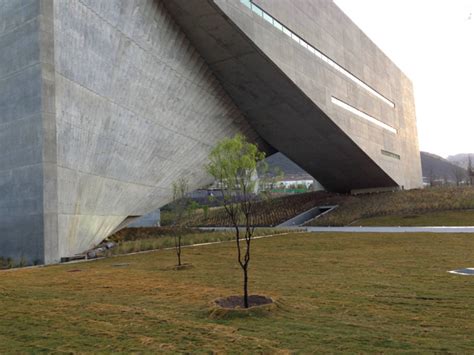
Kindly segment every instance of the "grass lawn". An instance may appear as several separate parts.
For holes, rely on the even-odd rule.
[[[241,272],[236,263],[234,245],[229,243],[184,249],[184,261],[193,264],[195,268],[179,271],[169,270],[176,260],[172,250],[105,259],[94,262],[0,272],[0,353],[45,351],[64,352],[109,352],[113,351],[160,352],[256,352],[297,351],[306,353],[327,352],[474,352],[474,277],[451,275],[446,270],[474,266],[474,236],[414,234],[407,235],[345,234],[294,234],[285,236],[256,240],[251,263],[251,292],[275,297],[280,305],[271,315],[215,320],[208,318],[209,302],[217,297],[240,293]]]
[[[361,219],[350,224],[353,226],[474,226],[474,210],[467,210],[463,211],[450,211],[434,212],[422,214],[410,214],[400,215],[384,216]]]

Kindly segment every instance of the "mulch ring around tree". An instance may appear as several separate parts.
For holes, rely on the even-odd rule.
[[[244,296],[228,296],[230,297],[221,298],[216,300],[215,303],[219,306],[223,308],[231,309],[240,308],[244,308]],[[261,306],[273,303],[273,301],[271,298],[259,295],[249,295],[248,297],[249,307]]]
[[[190,269],[194,267],[193,265],[188,263],[183,263],[185,264],[177,265],[173,269],[177,271]]]
[[[260,295],[249,295],[248,302],[249,300],[249,307],[245,309],[243,296],[238,296],[234,295],[214,300],[211,305],[210,318],[215,319],[221,319],[252,316],[265,316],[270,314],[276,310],[277,306],[276,302],[272,298]]]
[[[194,268],[193,264],[185,263],[184,264],[178,265],[169,266],[162,269],[164,271],[179,271],[186,270]]]

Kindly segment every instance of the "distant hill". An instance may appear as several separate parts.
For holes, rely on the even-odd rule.
[[[463,168],[467,169],[468,165],[468,157],[471,156],[472,164],[474,164],[474,153],[464,153],[462,154],[458,154],[451,156],[448,157],[447,160],[454,164],[455,164]]]
[[[265,159],[269,167],[270,173],[277,168],[281,169],[285,178],[298,179],[306,179],[311,180],[313,179],[308,173],[287,157],[283,153],[278,152]]]
[[[467,170],[462,168],[455,164],[437,155],[426,152],[421,152],[422,174],[424,178],[425,182],[429,182],[430,179],[435,180],[447,180],[448,182],[455,183],[462,180],[466,179],[467,174]]]

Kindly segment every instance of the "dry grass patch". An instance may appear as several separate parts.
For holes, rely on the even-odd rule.
[[[448,211],[456,211],[474,209],[474,187],[453,187],[431,188],[420,190],[412,190],[356,196],[349,196],[343,201],[341,201],[340,207],[328,214],[309,222],[308,225],[319,226],[345,226],[362,219],[375,217],[409,215],[420,215],[433,212]]]
[[[311,192],[305,193],[271,198],[256,202],[254,206],[254,211],[253,224],[257,226],[276,226],[316,206],[329,205],[337,204],[346,199],[347,196],[323,192]],[[215,207],[208,210],[199,209],[190,215],[186,217],[183,223],[190,226],[214,227],[215,226],[230,226],[232,225],[226,212],[222,207]],[[165,220],[169,220],[168,212],[164,211],[163,214]]]
[[[222,352],[244,353],[303,352],[309,353],[332,352],[453,352],[466,353],[474,351],[474,319],[473,278],[453,275],[445,271],[457,268],[474,266],[474,238],[469,235],[298,234],[279,237],[256,240],[251,267],[250,291],[254,294],[267,295],[278,300],[278,310],[269,314],[221,319],[209,319],[209,303],[218,298],[241,293],[241,271],[236,263],[234,245],[230,243],[187,249],[185,258],[196,267],[181,271],[166,271],[162,269],[175,264],[175,256],[171,250],[99,260],[94,262],[0,272],[0,353],[39,352]]]

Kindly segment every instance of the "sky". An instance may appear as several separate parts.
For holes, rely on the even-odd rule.
[[[474,153],[474,0],[333,0],[343,10],[412,81],[414,85],[420,150],[436,154],[445,157],[459,153]]]

